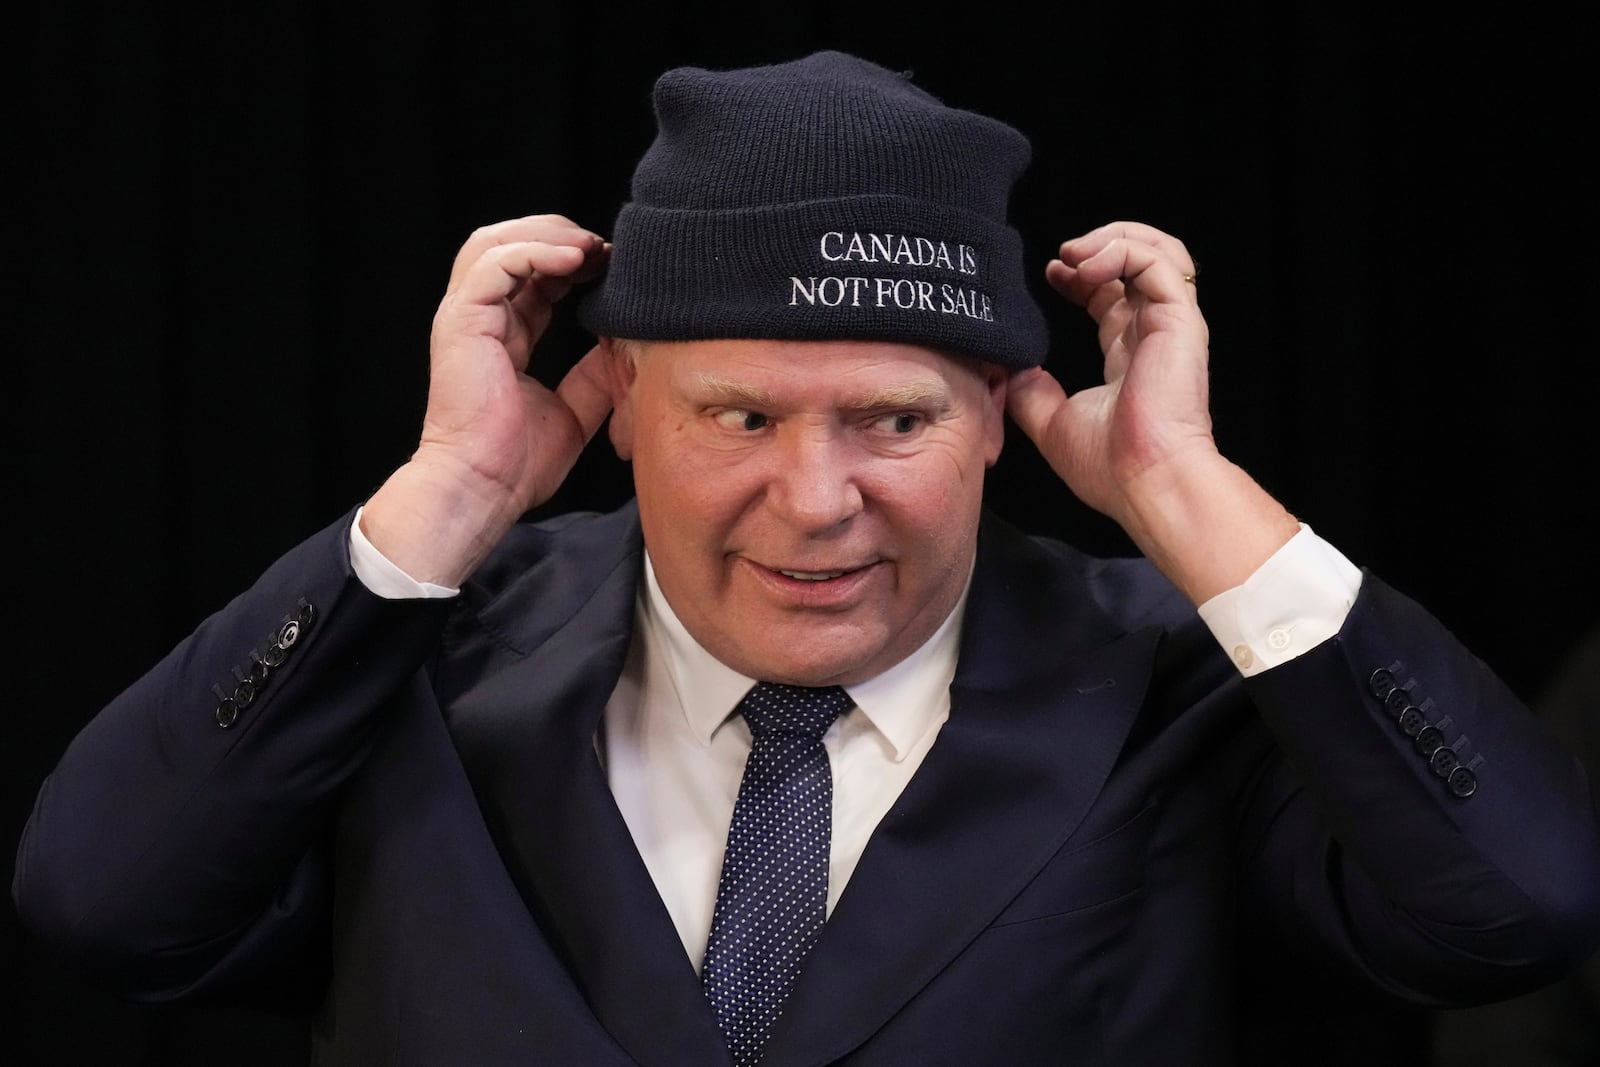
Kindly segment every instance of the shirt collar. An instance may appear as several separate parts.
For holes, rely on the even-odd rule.
[[[903,760],[928,730],[945,719],[961,634],[961,620],[971,581],[971,574],[954,609],[929,639],[904,660],[873,678],[845,688],[865,717],[893,747],[895,761]],[[649,554],[645,553],[645,584],[638,604],[650,637],[644,645],[671,681],[683,714],[695,738],[707,744],[757,680],[738,673],[714,657],[688,632],[661,592]]]

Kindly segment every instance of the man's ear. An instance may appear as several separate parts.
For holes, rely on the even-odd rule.
[[[602,336],[597,343],[609,355],[606,361],[612,404],[612,410],[607,429],[616,454],[624,462],[632,459],[634,424],[633,386],[637,376],[637,362],[638,355],[636,343]]]
[[[1010,372],[1001,366],[984,362],[985,383],[988,395],[984,416],[985,467],[993,467],[998,460],[1004,443],[1007,393]]]

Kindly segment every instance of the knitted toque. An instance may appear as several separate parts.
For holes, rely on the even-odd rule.
[[[828,50],[786,63],[724,71],[685,67],[666,71],[653,88],[658,135],[635,169],[630,200],[617,216],[608,271],[579,302],[579,321],[593,334],[644,340],[737,338],[885,340],[956,350],[1014,368],[1038,365],[1048,348],[1045,322],[1023,281],[1021,238],[1005,221],[1009,193],[1029,161],[1031,146],[1020,132],[992,118],[946,106],[903,75],[851,55]]]

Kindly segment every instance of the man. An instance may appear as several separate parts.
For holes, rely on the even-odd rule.
[[[1170,235],[1118,222],[1063,244],[1045,277],[1099,322],[1106,384],[1069,395],[1039,366],[1047,343],[1004,206],[1029,150],[1015,129],[942,104],[896,73],[827,52],[749,71],[668,71],[655,90],[660,131],[608,242],[556,215],[516,219],[476,232],[459,253],[434,325],[428,408],[417,452],[351,515],[290,553],[89,724],[44,787],[20,850],[15,893],[23,914],[89,971],[146,997],[180,997],[323,964],[316,1043],[320,1063],[1232,1063],[1236,977],[1246,966],[1293,978],[1312,966],[1419,1001],[1501,996],[1552,979],[1600,937],[1600,844],[1582,775],[1499,682],[1424,611],[1349,563],[1216,451],[1207,414],[1206,339],[1189,253]],[[1076,495],[1123,525],[1145,560],[1093,560],[985,514],[981,489],[1010,415]],[[618,512],[527,524],[607,418],[613,447],[633,464],[637,500]],[[599,342],[552,391],[524,373],[558,300],[591,281],[579,313]],[[793,713],[780,741],[766,731],[773,703]]]

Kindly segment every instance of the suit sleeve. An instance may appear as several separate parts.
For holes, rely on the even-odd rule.
[[[1246,688],[1286,757],[1258,762],[1243,804],[1245,920],[1259,936],[1291,942],[1310,936],[1372,981],[1412,1000],[1443,1005],[1500,999],[1551,981],[1583,959],[1600,940],[1600,832],[1584,769],[1547,734],[1537,719],[1490,670],[1422,608],[1369,574],[1339,634],[1302,656],[1244,681]]]
[[[277,561],[255,585],[214,615],[84,727],[42,786],[19,845],[12,893],[22,919],[73,966],[110,987],[148,998],[167,998],[253,976],[309,937],[325,905],[317,848],[333,795],[361,764],[387,705],[417,678],[445,620],[448,602],[393,602],[374,597],[355,577],[348,562],[348,515]]]

